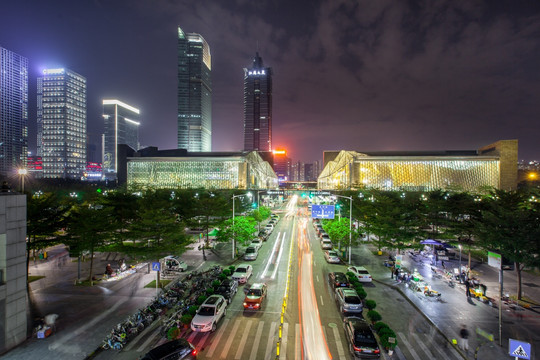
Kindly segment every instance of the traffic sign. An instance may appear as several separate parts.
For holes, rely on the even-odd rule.
[[[335,215],[335,206],[333,205],[319,205],[313,204],[312,207],[311,212],[312,214],[312,218],[327,219],[334,219]]]
[[[530,360],[531,358],[531,347],[530,343],[523,342],[518,340],[510,339],[509,340],[509,355],[515,357],[515,358],[526,359]]]
[[[152,262],[152,270],[155,271],[160,271],[160,262]]]

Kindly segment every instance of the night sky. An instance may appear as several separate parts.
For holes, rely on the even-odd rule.
[[[185,31],[201,34],[210,45],[212,58],[213,104],[213,151],[235,151],[243,148],[243,68],[249,66],[258,46],[265,65],[273,68],[273,147],[286,147],[292,159],[304,161],[322,160],[322,150],[450,150],[475,149],[501,139],[519,139],[520,159],[540,159],[539,135],[540,131],[540,1],[367,1],[223,0],[218,1],[112,0],[3,0],[0,9],[0,45],[28,58],[30,63],[30,149],[35,150],[36,78],[44,67],[66,67],[88,78],[88,129],[91,141],[98,147],[103,126],[101,99],[117,98],[141,109],[140,145],[168,149],[176,147],[177,25]]]

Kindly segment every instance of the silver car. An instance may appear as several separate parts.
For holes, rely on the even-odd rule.
[[[351,314],[362,314],[363,310],[363,306],[362,301],[354,289],[348,288],[336,288],[335,293],[335,299],[340,311],[343,315],[347,316]]]
[[[249,246],[246,250],[245,254],[244,255],[244,260],[256,260],[258,255],[258,248],[254,246]]]

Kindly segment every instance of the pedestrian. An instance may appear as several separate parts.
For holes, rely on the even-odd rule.
[[[442,267],[445,271],[445,268],[446,270],[444,260],[441,260]]]
[[[391,268],[391,277],[393,280],[395,269],[395,268],[393,265]]]
[[[471,297],[470,296],[470,281],[467,279],[465,279],[466,293],[467,298]]]
[[[396,268],[395,272],[395,276],[396,280],[398,280],[399,272],[399,268]]]
[[[113,270],[110,264],[107,264],[106,269],[105,271],[106,275],[111,276],[113,272]]]
[[[468,341],[469,333],[466,327],[466,325],[462,325],[462,329],[460,331],[460,348],[468,354],[468,348],[469,350]]]

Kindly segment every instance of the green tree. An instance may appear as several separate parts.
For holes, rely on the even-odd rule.
[[[205,244],[203,247],[203,257],[206,261],[205,248],[209,242],[209,226],[215,224],[216,220],[211,220],[228,214],[228,208],[226,199],[218,192],[205,192],[207,191],[200,193],[195,204],[194,212],[199,219],[202,218],[203,222],[202,223],[203,228],[206,235]]]
[[[113,234],[118,241],[118,243],[122,244],[130,238],[130,227],[136,218],[137,214],[138,197],[125,189],[119,189],[114,191],[109,191],[103,198],[104,204],[111,207],[113,210],[113,215],[118,227],[118,231]],[[135,239],[130,239],[134,242],[135,242]]]
[[[234,218],[234,227],[232,219],[228,219],[221,225],[217,235],[216,240],[222,242],[229,242],[232,238],[235,243],[239,243],[244,245],[249,243],[252,240],[253,234],[256,230],[255,225],[255,221],[251,219],[241,216],[239,216]]]
[[[339,219],[331,220],[327,221],[323,221],[323,226],[329,237],[333,244],[339,244],[339,252],[343,247],[347,248],[349,246],[349,242],[350,226],[348,218],[343,218]]]

